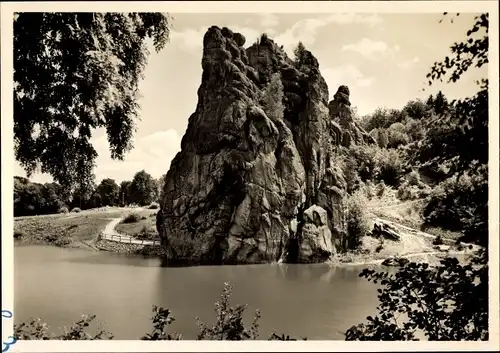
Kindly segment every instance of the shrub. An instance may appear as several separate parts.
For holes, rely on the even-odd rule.
[[[76,207],[72,209],[71,212],[72,213],[77,213],[81,212],[81,209],[77,207]]]
[[[69,329],[65,329],[64,333],[59,335],[52,334],[48,332],[48,325],[40,319],[35,319],[28,323],[22,323],[18,325],[14,325],[14,332],[13,336],[18,340],[103,340],[111,339],[114,337],[108,332],[100,329],[94,336],[84,331],[87,327],[89,327],[94,320],[96,316],[94,315],[89,316],[83,315],[81,320],[72,325]]]
[[[386,182],[384,183],[391,186],[395,186],[399,185],[401,177],[404,171],[403,161],[400,154],[397,150],[391,150],[379,149],[376,160],[376,165],[377,179]]]
[[[235,340],[258,339],[258,321],[261,316],[259,310],[256,310],[253,322],[250,328],[246,328],[244,325],[243,318],[244,311],[246,307],[245,305],[239,305],[235,307],[230,307],[230,300],[232,293],[232,288],[229,283],[225,283],[222,295],[220,301],[216,302],[216,321],[211,328],[206,324],[202,322],[197,318],[198,325],[200,329],[198,340]]]
[[[433,190],[424,209],[423,215],[426,221],[429,225],[441,227],[454,231],[463,231],[466,241],[473,241],[485,246],[488,246],[488,183],[485,175],[479,175],[471,176],[465,174],[460,177],[452,177],[441,183]]]
[[[421,182],[419,173],[413,170],[406,176],[406,179],[410,185],[420,186]]]
[[[442,237],[439,235],[435,238],[434,239],[432,243],[434,245],[440,245],[444,244]]]
[[[344,251],[357,249],[361,244],[361,240],[369,231],[369,227],[368,216],[366,210],[366,199],[358,192],[347,200],[347,206],[346,218],[347,222],[347,234],[344,246]]]
[[[140,219],[141,221],[141,216],[137,213],[132,213],[127,216],[126,216],[122,222],[125,223],[134,223],[139,221]]]
[[[24,233],[19,231],[15,231],[14,234],[14,239],[18,239],[23,237],[25,235]]]
[[[58,213],[62,214],[69,213],[69,210],[67,206],[62,206],[64,207],[59,208]]]
[[[150,209],[157,209],[159,208],[159,204],[157,203],[153,203],[147,208]]]
[[[378,312],[376,316],[367,316],[367,322],[352,326],[345,332],[345,340],[350,341],[399,341],[418,340],[418,333],[423,334],[428,340],[445,341],[476,340],[488,340],[488,267],[485,252],[480,252],[470,264],[461,265],[456,258],[448,258],[441,260],[441,264],[434,268],[425,263],[408,263],[398,268],[395,274],[366,269],[359,275],[375,283],[380,283]]]
[[[156,306],[153,306],[153,311],[154,315],[152,319],[153,323],[153,328],[152,332],[147,334],[140,339],[143,340],[180,340],[182,335],[176,334],[170,334],[166,332],[167,327],[176,319],[172,315],[169,309]]]
[[[377,195],[378,197],[382,197],[383,196],[385,192],[386,186],[383,180],[377,185]]]

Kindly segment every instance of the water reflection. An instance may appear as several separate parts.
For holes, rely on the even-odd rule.
[[[372,314],[377,304],[376,289],[372,284],[357,276],[363,267],[334,267],[326,265],[275,264],[267,265],[224,266],[162,267],[160,261],[155,259],[50,247],[15,247],[15,298],[16,322],[25,321],[32,317],[43,317],[50,325],[63,326],[72,323],[83,313],[95,314],[105,322],[105,327],[114,334],[116,339],[136,339],[151,329],[152,305],[159,305],[171,309],[175,318],[172,330],[183,334],[185,339],[195,339],[197,334],[196,316],[210,324],[214,321],[214,302],[219,299],[225,282],[230,282],[234,286],[232,304],[247,304],[246,320],[250,320],[255,309],[262,310],[261,332],[264,339],[273,331],[299,337],[306,336],[310,339],[342,339],[340,332]]]

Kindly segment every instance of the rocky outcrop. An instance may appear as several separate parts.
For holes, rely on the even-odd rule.
[[[344,146],[348,147],[352,144],[375,143],[375,140],[353,119],[351,105],[349,98],[350,92],[347,86],[342,85],[338,89],[333,99],[329,104],[329,108],[330,116],[339,136],[338,142]]]
[[[343,141],[346,131],[328,106],[328,88],[319,70],[319,63],[309,51],[303,51],[300,61],[293,62],[280,47],[265,35],[248,49],[244,49],[245,38],[240,34],[213,26],[204,35],[202,66],[203,71],[196,110],[189,119],[188,127],[181,144],[181,149],[172,162],[166,177],[157,225],[168,260],[173,264],[215,264],[258,263],[279,261],[294,262],[322,262],[333,256],[345,233],[343,211],[346,185],[335,154],[336,146]],[[272,107],[265,103],[273,77],[280,77],[284,97]],[[337,111],[341,112],[341,106],[335,102]]]

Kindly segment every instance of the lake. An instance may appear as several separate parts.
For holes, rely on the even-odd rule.
[[[266,340],[273,331],[298,338],[306,337],[310,340],[343,340],[343,331],[373,314],[378,303],[375,285],[357,276],[363,267],[331,267],[327,265],[288,265],[283,264],[228,266],[210,266],[169,268],[161,267],[159,260],[101,252],[43,246],[18,246],[14,248],[15,270],[15,323],[25,322],[34,317],[40,317],[53,329],[71,325],[83,314],[96,314],[103,327],[115,335],[115,339],[134,340],[151,331],[152,306],[157,305],[169,308],[176,319],[170,330],[182,334],[184,339],[196,339],[198,330],[196,316],[211,325],[215,319],[214,302],[219,299],[225,282],[229,282],[234,286],[232,304],[247,304],[246,323],[250,326],[254,311],[259,308],[261,312],[260,328],[261,338]]]

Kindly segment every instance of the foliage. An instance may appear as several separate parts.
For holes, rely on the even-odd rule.
[[[343,168],[348,186],[348,191],[351,193],[358,188],[360,184],[358,179],[364,182],[368,181],[381,182],[381,181],[390,186],[397,186],[401,178],[405,171],[405,163],[402,156],[402,152],[392,149],[386,149],[371,145],[354,145],[344,151],[344,155]]]
[[[443,240],[441,236],[437,236],[433,241],[432,244],[435,245],[440,245],[444,244]]]
[[[108,340],[114,337],[108,332],[100,329],[96,334],[92,335],[85,331],[94,320],[96,316],[94,315],[89,316],[83,315],[81,319],[74,324],[69,328],[65,328],[64,333],[58,335],[48,332],[48,325],[39,319],[35,319],[28,323],[22,323],[18,325],[14,325],[14,337],[18,340],[104,340],[102,339]]]
[[[387,147],[392,148],[396,148],[400,146],[400,145],[404,145],[408,144],[409,140],[409,138],[407,134],[406,135],[406,130],[405,125],[401,124],[403,123],[398,122],[393,124],[387,129],[388,139]]]
[[[170,310],[157,306],[153,306],[153,311],[154,315],[152,319],[153,323],[153,328],[152,332],[147,334],[140,339],[143,340],[153,340],[151,341],[160,340],[180,340],[182,335],[176,334],[171,334],[167,333],[166,329],[175,319],[171,314]]]
[[[368,322],[352,326],[346,333],[346,340],[419,340],[419,334],[430,340],[488,340],[488,261],[486,249],[481,249],[469,264],[460,264],[456,258],[446,258],[435,268],[422,264],[410,263],[399,268],[395,275],[366,269],[359,275],[376,283],[380,281],[378,315],[366,317]],[[487,183],[488,103],[487,80],[483,80],[479,92],[474,96],[448,105],[431,97],[426,101],[438,115],[426,121],[427,133],[419,148],[416,161],[426,162],[435,168],[444,166],[450,178],[439,185],[430,197],[424,212],[427,221],[461,229],[468,237],[487,247],[488,241],[488,187]],[[473,28],[468,31],[466,40],[451,47],[453,58],[446,57],[444,61],[435,63],[428,75],[430,85],[435,80],[441,80],[449,74],[448,82],[455,82],[472,66],[480,67],[488,63],[488,13],[476,17]],[[482,38],[474,39],[471,34],[484,30]]]
[[[90,141],[93,130],[105,127],[113,159],[121,159],[132,147],[131,139],[134,131],[139,107],[137,103],[138,83],[142,77],[149,53],[146,44],[147,39],[152,38],[156,52],[163,48],[169,37],[169,18],[163,13],[86,13],[25,12],[17,13],[14,22],[14,128],[15,156],[29,176],[37,169],[52,176],[55,181],[67,188],[92,182],[94,165],[97,154]]]
[[[415,119],[416,120],[420,120],[425,118],[427,114],[428,107],[425,103],[420,100],[414,100],[416,101],[411,101],[407,103],[403,109],[406,114],[411,118]]]
[[[355,325],[348,329],[345,337],[347,341],[360,340],[366,341],[373,340],[419,340],[423,334],[429,340],[451,341],[464,340],[488,340],[488,267],[485,263],[484,254],[480,254],[473,263],[463,265],[455,258],[445,258],[438,267],[433,268],[426,264],[409,263],[399,268],[395,275],[384,272],[378,273],[373,270],[366,269],[359,275],[375,283],[380,282],[378,315],[367,317],[367,323]]]
[[[67,206],[65,206],[61,207],[58,211],[58,213],[69,213],[69,210]]]
[[[347,228],[347,235],[344,246],[344,250],[356,250],[361,244],[361,239],[369,233],[370,229],[369,230],[368,215],[366,209],[366,199],[358,192],[351,196],[347,201],[347,210],[346,214]]]
[[[130,204],[132,201],[131,195],[131,191],[130,187],[132,182],[130,181],[123,181],[120,183],[119,198],[119,203],[125,205],[123,206]]]
[[[467,174],[460,176],[450,178],[440,184],[434,189],[429,198],[429,202],[424,209],[424,216],[426,221],[429,225],[440,226],[450,230],[462,230],[466,238],[470,241],[475,241],[482,245],[488,246],[488,183],[484,173],[471,176]]]
[[[119,192],[120,188],[119,187],[114,180],[109,178],[104,178],[98,186],[96,190],[100,197],[102,204],[108,206],[114,205],[118,202]]]
[[[283,119],[284,109],[283,101],[284,95],[282,82],[280,73],[273,73],[270,80],[263,93],[262,100],[262,105],[267,116],[273,121],[280,121]]]
[[[142,206],[148,205],[157,198],[157,183],[152,176],[143,170],[141,170],[135,174],[133,179],[130,185],[130,194],[132,202],[136,203]]]
[[[294,60],[297,67],[301,67],[305,62],[306,58],[306,53],[307,51],[303,43],[299,41],[298,45],[297,46],[294,50]]]
[[[122,223],[133,223],[137,222],[141,220],[141,216],[137,213],[132,213],[128,215],[123,219]]]
[[[232,294],[232,287],[229,283],[225,283],[221,299],[215,303],[216,319],[215,323],[211,327],[197,319],[200,330],[198,337],[198,340],[237,340],[258,339],[258,321],[261,316],[258,310],[255,313],[254,319],[250,328],[246,328],[243,321],[243,314],[246,306],[242,305],[238,305],[235,307],[230,306],[230,298]]]

